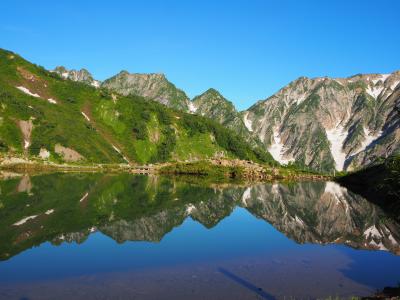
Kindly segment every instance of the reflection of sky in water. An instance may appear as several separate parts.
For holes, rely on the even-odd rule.
[[[389,285],[394,286],[400,279],[400,257],[384,251],[357,250],[332,242],[347,243],[357,248],[386,248],[398,253],[400,226],[388,218],[382,210],[361,197],[351,193],[334,183],[310,182],[283,184],[260,184],[249,187],[233,185],[194,185],[159,177],[89,174],[60,174],[31,177],[30,193],[19,190],[20,180],[0,181],[2,208],[0,212],[0,259],[9,259],[0,261],[0,299],[42,298],[49,294],[51,299],[85,298],[87,294],[94,298],[111,298],[168,299],[253,299],[257,297],[267,299],[295,296],[299,298],[323,298],[338,296],[369,295],[379,288]],[[38,216],[20,225],[20,221],[33,214]],[[80,244],[63,242],[64,239],[85,241]],[[92,227],[99,229],[86,239]],[[163,238],[159,243],[147,242]],[[310,241],[300,245],[294,241]],[[60,246],[51,245],[51,239]],[[126,241],[120,244],[115,241]]]
[[[211,229],[207,229],[197,222],[189,218],[179,227],[166,235],[160,243],[140,242],[127,242],[120,244],[100,233],[94,233],[81,245],[64,243],[60,246],[53,246],[49,243],[28,250],[6,261],[0,263],[0,281],[4,283],[14,281],[50,279],[106,272],[157,270],[157,268],[176,267],[188,265],[212,265],[216,267],[242,265],[251,262],[269,269],[258,268],[254,270],[253,275],[272,279],[284,268],[288,269],[287,285],[302,279],[298,277],[290,278],[291,274],[312,274],[311,282],[318,280],[322,273],[315,272],[307,273],[307,268],[324,268],[322,275],[328,277],[339,270],[344,273],[346,277],[369,287],[382,287],[386,285],[395,285],[400,279],[400,257],[381,251],[355,250],[345,246],[330,245],[326,246],[308,244],[300,245],[295,243],[266,222],[253,216],[243,208],[236,208],[233,213]]]

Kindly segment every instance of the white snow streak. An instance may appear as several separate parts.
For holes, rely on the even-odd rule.
[[[86,120],[90,122],[90,118],[83,112],[80,113],[85,117]]]
[[[336,169],[340,171],[343,170],[345,159],[346,161],[346,155],[342,150],[343,145],[347,135],[347,131],[344,130],[343,126],[339,125],[335,128],[331,129],[326,129],[326,134],[328,139],[330,143],[330,147],[331,153],[335,161]]]
[[[121,152],[116,146],[112,145],[113,149],[117,152],[121,154]]]
[[[253,132],[252,125],[252,121],[247,118],[249,113],[250,112],[246,112],[244,115],[243,120],[245,125],[250,132]]]
[[[53,213],[54,211],[54,209],[49,209],[51,210],[48,210],[44,213],[47,215],[49,215]]]
[[[390,86],[391,90],[394,90],[400,82],[400,81],[396,81]]]
[[[371,135],[370,129],[364,128],[363,127],[365,139],[360,146],[354,153],[353,155],[357,154],[364,150],[372,143],[381,136],[382,132],[382,131],[375,135]]]
[[[35,97],[39,97],[41,96],[35,93],[33,93],[28,89],[22,86],[17,86],[16,88],[29,95]]]
[[[302,103],[306,98],[306,94],[304,94],[302,95],[296,99],[296,104],[298,105]]]
[[[88,192],[78,201],[81,202],[83,201],[88,197],[89,193]]]
[[[56,104],[57,104],[57,101],[51,98],[49,98],[47,99],[49,103]]]
[[[30,142],[28,140],[24,140],[24,149],[28,149],[30,145]]]

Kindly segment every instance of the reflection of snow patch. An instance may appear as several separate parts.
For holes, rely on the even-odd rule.
[[[83,112],[80,113],[85,117],[86,120],[90,122],[90,118]]]
[[[250,113],[246,112],[244,115],[243,120],[245,125],[250,132],[252,132],[253,131],[252,126],[252,121],[248,119],[248,114]]]
[[[293,159],[289,159],[284,157],[285,147],[281,140],[278,127],[274,127],[273,138],[273,142],[268,149],[268,150],[275,160],[282,164],[288,164],[289,162],[295,160]]]
[[[18,226],[23,224],[32,219],[34,219],[38,216],[36,215],[31,215],[33,216],[29,216],[25,218],[24,218],[21,220],[13,224],[13,225]]]
[[[332,195],[336,203],[336,205],[341,204],[339,203],[343,204],[346,212],[349,210],[349,205],[346,199],[347,189],[334,182],[326,182],[326,184],[324,192],[325,193]]]
[[[279,185],[277,184],[273,184],[271,190],[271,192],[275,195],[279,195]]]
[[[304,226],[304,224],[303,220],[301,220],[297,215],[295,217],[295,221],[299,224],[303,226]]]
[[[194,205],[190,204],[189,204],[186,209],[186,214],[190,215],[195,209],[196,209]]]
[[[374,225],[370,227],[365,230],[364,235],[367,238],[371,237],[382,238],[382,234],[380,232],[376,227],[375,225]]]
[[[28,89],[22,86],[20,86],[16,87],[16,88],[29,95],[35,97],[39,97],[41,96],[35,93],[33,93]]]
[[[346,155],[342,150],[343,145],[345,140],[347,136],[347,131],[343,128],[344,127],[340,125],[335,128],[331,129],[326,129],[326,134],[328,139],[330,143],[330,148],[332,156],[334,159],[336,167],[336,169],[340,171],[343,170],[345,159],[346,161]]]
[[[49,209],[51,210],[48,210],[44,213],[47,215],[49,215],[53,213],[54,211],[54,209]]]
[[[245,205],[247,205],[247,199],[248,201],[251,197],[251,189],[249,186],[244,192],[242,196],[242,203]]]

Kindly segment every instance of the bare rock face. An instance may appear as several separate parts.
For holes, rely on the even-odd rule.
[[[77,70],[68,70],[64,67],[62,66],[58,66],[52,71],[60,75],[62,78],[67,79],[74,81],[86,83],[86,84],[91,85],[97,88],[100,86],[101,82],[97,80],[95,80],[91,74],[90,72],[85,69]]]
[[[358,75],[347,78],[317,78],[311,79],[302,77],[292,82],[272,96],[265,100],[258,102],[243,113],[243,121],[249,125],[251,131],[260,139],[276,160],[284,164],[293,162],[319,170],[329,171],[334,170],[349,170],[365,166],[380,157],[386,157],[399,150],[400,146],[399,128],[400,124],[400,71],[389,74],[380,74]]]
[[[55,153],[59,154],[66,162],[75,162],[83,159],[84,157],[76,151],[70,148],[65,147],[59,144],[56,144],[55,147]]]
[[[190,101],[186,94],[181,90],[175,87],[172,83],[168,81],[164,74],[153,73],[147,74],[133,73],[129,73],[126,71],[121,71],[120,73],[106,80],[102,84],[103,87],[113,90],[123,95],[138,95],[158,102],[172,108],[185,111],[189,111],[189,107]]]

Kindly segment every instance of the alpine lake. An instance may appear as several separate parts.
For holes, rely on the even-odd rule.
[[[368,296],[387,286],[398,286],[400,279],[400,225],[383,209],[334,182],[284,182],[247,184],[234,182],[217,183],[199,182],[185,178],[123,174],[70,173],[19,175],[9,173],[0,180],[0,299],[323,299]]]

